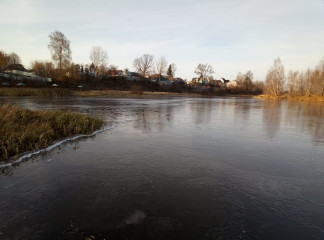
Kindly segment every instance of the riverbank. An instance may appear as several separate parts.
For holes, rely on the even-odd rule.
[[[166,92],[148,91],[126,90],[72,90],[61,88],[0,88],[0,96],[11,96],[9,97],[18,96],[16,97],[23,96],[28,96],[51,97],[64,97],[73,96],[80,97],[113,96],[132,96],[155,95],[182,96],[197,95],[201,95],[196,93],[186,93]]]
[[[0,88],[0,96],[31,96],[50,97],[57,97],[70,96],[74,93],[71,90],[63,88]]]
[[[320,96],[312,96],[308,97],[304,96],[297,96],[283,95],[279,96],[263,95],[256,95],[258,96],[254,96],[254,98],[266,99],[270,99],[287,100],[292,100],[307,101],[311,101],[324,102],[324,97]]]
[[[151,96],[207,96],[214,97],[221,96],[250,97],[255,96],[250,94],[233,94],[222,92],[180,92],[182,93],[174,92],[151,91],[131,90],[77,90],[73,90],[61,88],[0,88],[0,96],[7,97],[5,96],[14,97],[27,96],[48,97],[52,98],[53,97],[98,97],[111,96],[128,97]]]
[[[4,104],[0,106],[0,161],[7,160],[22,153],[41,149],[49,145],[58,140],[80,134],[90,134],[103,126],[103,120],[82,114],[60,111],[33,111],[19,107],[16,105]]]
[[[193,93],[185,93],[165,92],[160,92],[144,91],[138,92],[134,91],[120,90],[90,90],[88,91],[73,91],[72,95],[74,96],[83,97],[103,96],[141,96],[145,95],[149,96],[153,95],[156,96],[160,95],[167,96],[194,96],[199,94]]]

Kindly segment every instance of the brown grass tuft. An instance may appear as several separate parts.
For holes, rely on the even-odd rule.
[[[89,134],[96,130],[101,128],[103,124],[102,120],[83,114],[60,111],[33,111],[22,108],[16,105],[4,104],[0,106],[0,160],[7,160],[24,152],[36,150],[43,148],[58,140],[78,134]]]

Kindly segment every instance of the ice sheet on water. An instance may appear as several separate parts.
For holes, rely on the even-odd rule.
[[[117,226],[117,228],[119,228],[123,227],[127,225],[134,224],[138,224],[142,222],[146,218],[146,214],[143,211],[137,210],[135,211],[134,211],[131,215],[124,219],[122,223]]]
[[[51,145],[43,149],[42,149],[32,152],[25,154],[15,161],[13,162],[2,164],[0,164],[0,169],[2,168],[9,167],[13,165],[21,162],[25,160],[38,155],[45,152],[48,152],[61,145],[67,142],[72,142],[78,139],[82,138],[91,137],[99,133],[109,130],[113,129],[116,126],[114,125],[111,126],[103,128],[93,132],[92,134],[86,135],[78,135],[68,138],[62,140],[54,143]]]

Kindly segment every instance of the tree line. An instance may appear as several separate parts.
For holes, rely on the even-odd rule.
[[[72,82],[76,83],[83,80],[82,73],[87,76],[90,73],[93,86],[105,76],[112,72],[117,70],[118,66],[112,64],[108,64],[109,60],[108,55],[106,50],[99,46],[94,46],[91,50],[89,57],[91,63],[86,65],[80,64],[76,64],[72,62],[72,52],[70,46],[70,42],[62,32],[55,31],[49,34],[49,40],[48,49],[50,50],[52,61],[46,61],[36,60],[31,63],[31,67],[34,73],[42,77],[52,78],[55,81],[63,83],[67,86]],[[278,96],[285,93],[296,96],[308,96],[317,95],[324,96],[324,57],[314,69],[309,69],[305,72],[297,71],[289,71],[286,77],[284,67],[279,57],[277,58],[269,69],[264,82],[254,80],[253,72],[249,70],[245,74],[239,73],[235,79],[237,84],[229,90],[233,93],[262,93],[263,90],[270,95]],[[153,55],[145,54],[134,59],[133,66],[140,75],[144,78],[148,78],[153,75],[157,76],[159,80],[164,77],[174,81],[177,68],[175,63],[169,64],[164,56],[155,59]],[[214,79],[213,75],[215,72],[214,68],[208,63],[205,64],[199,63],[193,72],[208,86],[213,87],[218,80]],[[0,69],[12,64],[21,64],[21,58],[15,53],[7,53],[0,50]],[[128,68],[123,71],[128,72]]]
[[[309,68],[305,71],[292,71],[291,69],[286,77],[284,66],[279,58],[275,59],[273,64],[268,71],[265,81],[265,90],[267,94],[275,96],[279,96],[285,93],[294,96],[304,96],[308,97],[315,96],[324,96],[324,57],[313,69]]]

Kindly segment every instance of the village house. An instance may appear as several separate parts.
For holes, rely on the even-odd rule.
[[[155,74],[151,76],[151,81],[154,82],[158,83],[160,85],[172,85],[172,81],[163,76],[158,74]]]
[[[51,78],[46,78],[38,76],[31,72],[27,71],[27,69],[25,69],[23,65],[19,64],[12,64],[4,68],[2,73],[0,73],[0,77],[2,77],[9,80],[14,80],[19,81],[28,80],[46,82],[52,82]]]

